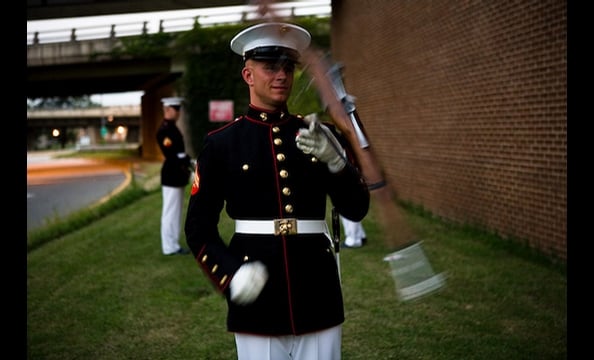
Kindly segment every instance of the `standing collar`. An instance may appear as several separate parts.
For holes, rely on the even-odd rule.
[[[268,123],[275,123],[284,120],[288,119],[290,115],[287,109],[275,111],[266,110],[256,107],[252,105],[249,105],[247,113],[247,117],[248,117],[254,120],[257,120]]]

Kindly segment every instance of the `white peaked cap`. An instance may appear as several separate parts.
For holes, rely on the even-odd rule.
[[[164,106],[181,106],[184,100],[184,98],[180,97],[165,97],[167,98],[162,98],[161,101],[162,102]]]
[[[270,60],[285,59],[293,61],[297,61],[300,53],[310,45],[311,39],[310,33],[305,29],[294,24],[274,22],[268,22],[254,25],[245,29],[239,33],[231,40],[230,45],[231,49],[236,53],[243,56],[244,60],[251,58],[258,60]]]

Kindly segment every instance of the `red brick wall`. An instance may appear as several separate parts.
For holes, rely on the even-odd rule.
[[[512,239],[524,242],[547,255],[566,260],[567,148],[567,92],[566,88],[567,62],[567,13],[565,1],[546,0],[518,1],[450,1],[341,0],[332,2],[332,51],[334,59],[343,63],[346,89],[357,98],[358,111],[390,182],[401,199],[423,207],[437,216],[462,224],[476,225]]]

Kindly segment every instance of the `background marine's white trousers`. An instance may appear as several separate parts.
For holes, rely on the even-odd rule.
[[[162,252],[166,255],[172,254],[180,250],[179,238],[181,233],[182,215],[184,196],[184,191],[185,187],[178,187],[162,186],[162,202],[163,200],[161,219],[161,234]]]
[[[342,216],[340,216],[341,221],[343,226],[345,238],[345,245],[351,247],[359,247],[363,245],[363,239],[366,238],[366,234],[361,222],[355,222],[347,219]]]

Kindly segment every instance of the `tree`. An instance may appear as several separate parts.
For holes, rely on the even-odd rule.
[[[81,96],[56,97],[44,98],[27,98],[27,109],[58,109],[81,108],[88,108],[99,107],[102,105],[92,101],[90,95],[85,95]]]

